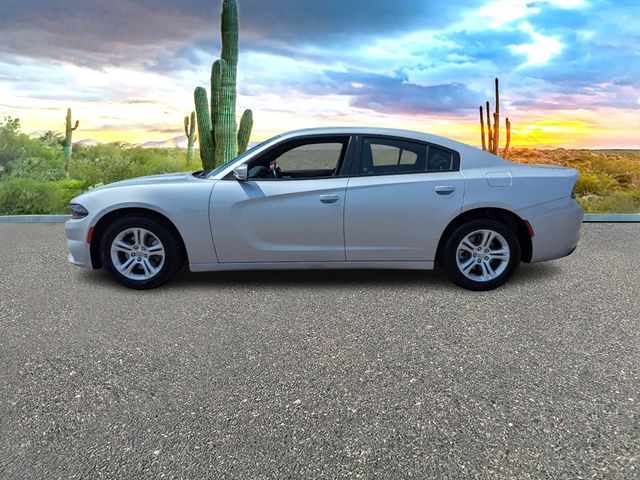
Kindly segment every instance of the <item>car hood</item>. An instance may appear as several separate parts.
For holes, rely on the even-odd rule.
[[[180,172],[178,173],[161,174],[134,178],[116,182],[92,189],[91,191],[103,190],[108,189],[128,186],[143,185],[156,185],[161,184],[182,183],[194,180],[193,172]]]
[[[72,199],[69,203],[77,203],[84,204],[95,200],[100,193],[121,187],[142,186],[149,186],[168,185],[202,181],[203,179],[192,174],[195,172],[181,172],[177,173],[161,174],[141,177],[120,181],[91,189]]]

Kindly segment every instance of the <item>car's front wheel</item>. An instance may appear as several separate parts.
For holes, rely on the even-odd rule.
[[[444,247],[443,257],[444,268],[453,282],[462,287],[471,290],[490,290],[503,285],[516,270],[520,262],[521,254],[519,242],[516,234],[504,223],[491,219],[477,219],[468,221],[461,225],[449,236]]]
[[[127,287],[137,289],[148,289],[157,287],[163,284],[173,277],[180,269],[184,262],[182,251],[174,233],[162,222],[141,215],[123,217],[110,224],[105,231],[101,242],[102,262],[105,267],[118,282]]]

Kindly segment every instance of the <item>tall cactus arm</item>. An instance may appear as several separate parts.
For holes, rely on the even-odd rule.
[[[190,118],[190,121],[189,138],[191,138],[194,142],[196,138],[195,129],[196,131],[196,116],[195,111],[192,111]]]
[[[185,134],[187,138],[187,150],[186,155],[187,165],[191,165],[193,159],[194,153],[194,148],[196,136],[195,132],[196,124],[195,112],[193,110],[190,116],[185,116],[184,121],[184,126]]]
[[[480,125],[481,127],[481,134],[482,150],[486,152],[486,145],[485,134],[484,121],[483,110],[482,106],[479,106]]]
[[[503,151],[503,158],[508,158],[509,150],[511,139],[511,123],[508,117],[506,119],[506,142],[505,147]]]
[[[217,112],[220,112],[222,97],[222,79],[223,69],[225,66],[225,61],[218,59],[212,65],[210,86],[211,84],[211,114],[212,124],[215,125]]]
[[[72,155],[73,142],[72,139],[73,133],[79,126],[79,121],[76,120],[75,124],[73,127],[72,118],[72,112],[71,108],[68,108],[65,120],[65,136],[63,142],[63,153],[65,160],[65,168],[67,168]]]
[[[244,111],[240,121],[238,132],[238,154],[242,154],[247,150],[250,138],[253,125],[253,117],[252,110],[248,109]]]
[[[499,97],[499,82],[498,78],[495,78],[495,101],[494,126],[494,139],[493,143],[494,147],[494,154],[498,155],[499,143],[500,116]]]
[[[205,88],[197,87],[194,92],[194,98],[196,109],[200,147],[200,152],[203,168],[208,169],[214,168],[215,164],[214,154],[215,155],[214,141],[212,133],[212,125],[207,96]]]
[[[499,117],[498,113],[494,112],[493,116],[494,118],[494,126],[493,130],[494,134],[493,147],[494,151],[492,152],[496,155],[498,155],[499,151]]]
[[[490,104],[489,101],[486,101],[486,113],[488,140],[488,150],[493,153],[493,136],[491,124]]]
[[[235,88],[237,74],[238,52],[239,29],[238,18],[238,10],[236,0],[223,0],[221,20],[221,32],[222,44],[221,57],[227,64],[227,77],[229,81],[233,83]]]

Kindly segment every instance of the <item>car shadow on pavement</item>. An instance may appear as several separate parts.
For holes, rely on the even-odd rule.
[[[449,279],[443,269],[436,266],[435,270],[377,270],[373,269],[335,270],[283,270],[204,272],[197,273],[189,272],[186,266],[172,281],[160,288],[209,287],[218,285],[228,287],[245,287],[270,285],[277,286],[325,286],[329,285],[360,286],[386,286],[418,285],[445,288],[459,289]],[[514,277],[510,279],[507,285],[535,284],[542,279],[559,275],[561,269],[554,263],[544,263],[540,264],[521,264]],[[119,287],[105,270],[79,270],[79,281],[107,287]]]
[[[331,285],[360,286],[376,286],[387,285],[391,286],[412,285],[419,285],[458,288],[450,280],[442,268],[436,267],[436,270],[374,270],[370,269],[338,270],[284,270],[262,271],[238,271],[193,273],[185,269],[169,284],[177,286],[223,284],[227,286],[247,287],[252,285],[297,286]],[[557,275],[557,269],[554,265],[546,264],[538,264],[532,265],[522,264],[513,278],[508,281],[515,284],[534,283],[541,278]]]

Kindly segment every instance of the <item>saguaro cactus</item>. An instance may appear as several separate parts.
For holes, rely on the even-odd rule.
[[[211,99],[209,104],[205,88],[197,87],[194,92],[194,99],[197,117],[201,159],[205,169],[212,168],[227,162],[246,149],[249,139],[253,122],[251,110],[246,110],[242,116],[239,129],[236,124],[237,69],[238,57],[238,14],[236,0],[223,0],[221,18],[221,33],[222,41],[221,58],[215,61],[212,66],[211,77]]]
[[[499,156],[500,124],[499,93],[499,80],[495,77],[495,110],[493,114],[490,113],[490,104],[488,100],[486,103],[486,114],[487,134],[485,139],[485,130],[483,110],[482,106],[479,107],[480,124],[481,132],[482,149]],[[508,116],[505,123],[506,125],[506,142],[505,147],[502,152],[502,157],[507,158],[511,137],[511,124]]]
[[[65,161],[65,165],[67,165],[71,158],[72,154],[72,132],[76,130],[79,126],[79,121],[76,120],[75,124],[72,128],[72,112],[70,107],[67,111],[66,120],[65,137],[63,143],[63,149]]]
[[[187,165],[190,165],[193,159],[194,151],[194,146],[196,138],[196,117],[195,112],[192,112],[190,117],[186,115],[184,119],[184,124],[185,134],[187,138]]]

